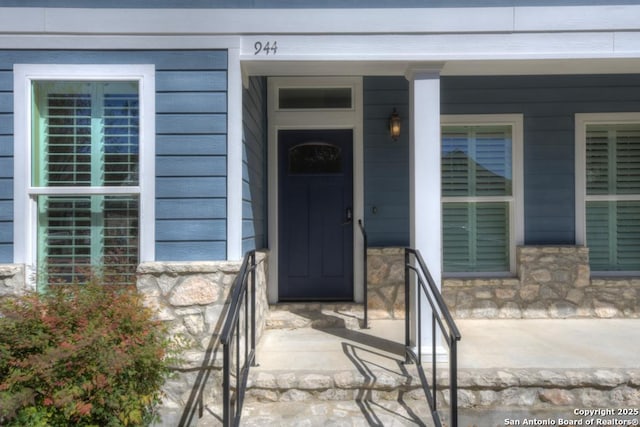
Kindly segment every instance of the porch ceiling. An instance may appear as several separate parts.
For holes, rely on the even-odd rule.
[[[408,69],[412,67],[443,65],[441,74],[451,76],[509,75],[590,74],[635,74],[640,73],[640,58],[609,58],[607,59],[573,59],[515,60],[461,60],[433,63],[406,61],[341,61],[337,60],[311,61],[288,61],[252,60],[242,61],[243,76],[247,77],[252,76],[346,76],[405,75]]]

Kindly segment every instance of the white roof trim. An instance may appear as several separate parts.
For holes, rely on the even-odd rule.
[[[347,9],[139,9],[12,8],[3,8],[0,18],[0,27],[5,32],[60,34],[246,34],[332,34],[451,33],[590,31],[625,31],[638,29],[637,18],[640,14],[640,5],[599,5],[592,6],[498,7]]]

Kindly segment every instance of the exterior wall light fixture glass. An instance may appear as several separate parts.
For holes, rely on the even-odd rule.
[[[397,141],[400,135],[401,131],[401,121],[400,117],[395,108],[394,108],[392,113],[389,119],[389,132],[391,137],[393,141]]]

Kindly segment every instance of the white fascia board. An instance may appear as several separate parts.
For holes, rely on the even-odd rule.
[[[357,9],[88,9],[66,8],[2,8],[0,15],[0,28],[2,32],[78,34],[275,34],[298,33],[302,34],[359,33],[434,33],[599,31],[622,31],[638,29],[637,18],[640,14],[640,5],[588,5],[584,6],[542,6],[441,8]]]
[[[614,44],[616,52],[620,54],[630,53],[631,54],[637,54],[640,49],[640,30],[635,32],[625,32],[615,33]],[[638,16],[640,17],[640,13]],[[640,22],[638,25],[640,26]]]
[[[328,35],[320,36],[302,35],[246,36],[242,38],[241,58],[254,61],[307,60],[320,59],[382,61],[386,60],[429,61],[502,59],[580,58],[609,57],[616,55],[614,33],[603,32],[569,33],[481,34],[365,35]],[[276,53],[256,53],[255,43],[277,42],[278,49]],[[640,53],[640,47],[636,47],[635,54]]]
[[[478,7],[471,8],[373,9],[75,9],[57,8],[45,9],[46,21],[42,31],[49,33],[136,34],[253,34],[313,33],[317,34],[338,33],[489,32],[513,32],[513,7]]]
[[[514,31],[518,32],[543,31],[583,31],[614,30],[618,31],[629,30],[635,30],[639,28],[638,19],[640,15],[640,5],[603,5],[599,6],[588,6],[516,7],[514,11]]]
[[[29,33],[33,32],[36,33],[41,32],[45,25],[45,10],[40,8],[0,8],[0,32],[5,33]]]
[[[442,75],[472,76],[487,75],[541,75],[552,74],[559,75],[594,74],[637,74],[640,69],[640,58],[633,58],[564,59],[539,60],[515,60],[471,61],[448,61],[443,69]]]
[[[238,48],[240,44],[240,38],[236,36],[141,36],[119,35],[45,35],[39,34],[35,35],[29,34],[4,34],[0,33],[0,49],[94,49],[98,50],[117,49],[207,49],[229,49]]]

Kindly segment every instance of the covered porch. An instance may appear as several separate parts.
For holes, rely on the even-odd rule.
[[[244,106],[243,248],[266,246],[270,249],[269,303],[281,302],[278,271],[282,259],[291,257],[281,248],[281,219],[278,182],[277,135],[281,129],[347,128],[353,131],[353,189],[351,229],[352,301],[364,302],[364,283],[385,286],[394,262],[378,261],[396,249],[409,246],[419,249],[452,308],[462,317],[637,317],[638,288],[634,265],[614,265],[617,261],[604,259],[616,244],[612,237],[587,240],[588,209],[601,201],[591,197],[585,162],[585,129],[593,123],[633,123],[640,93],[637,59],[454,60],[441,62],[368,61],[300,61],[246,58],[242,63]],[[445,159],[443,137],[454,149],[457,129],[480,129],[500,125],[509,130],[494,153],[469,153],[465,164],[494,168],[489,177],[501,177],[500,189],[490,182],[489,197],[459,186],[460,159]],[[329,120],[318,124],[298,116],[284,120],[277,116],[277,98],[281,87],[318,88],[352,86],[354,103],[348,112],[312,111],[313,118],[324,114]],[[401,116],[401,136],[392,139],[387,124],[394,110]],[[382,270],[365,280],[365,262]],[[362,221],[368,236],[368,249],[356,221]],[[635,246],[636,234],[628,228],[628,242]],[[477,215],[471,220],[472,205],[479,202]],[[503,243],[483,247],[482,239]],[[475,238],[458,247],[454,239],[469,239]],[[479,159],[484,155],[504,158]],[[455,198],[461,190],[465,197]]]
[[[640,334],[638,320],[624,319],[597,320],[593,319],[466,319],[456,321],[463,336],[459,349],[459,426],[520,425],[525,419],[552,420],[575,420],[639,420],[639,416],[620,411],[616,408],[636,408],[640,403],[640,365],[636,357],[640,348],[630,337]],[[257,352],[258,367],[252,368],[241,425],[336,425],[432,425],[428,408],[413,366],[404,364],[403,347],[403,322],[398,320],[373,320],[371,329],[351,329],[334,321],[362,314],[346,307],[326,307],[323,311],[325,317],[335,322],[329,328],[316,322],[316,327],[294,328],[299,319],[292,315],[288,324],[278,315],[278,322],[265,331]],[[448,371],[443,368],[437,382],[439,407],[447,407]],[[319,320],[318,313],[309,310],[306,315]],[[296,316],[305,316],[305,311],[300,306]],[[595,412],[575,411],[584,407]],[[505,424],[507,419],[513,420],[513,424]]]

